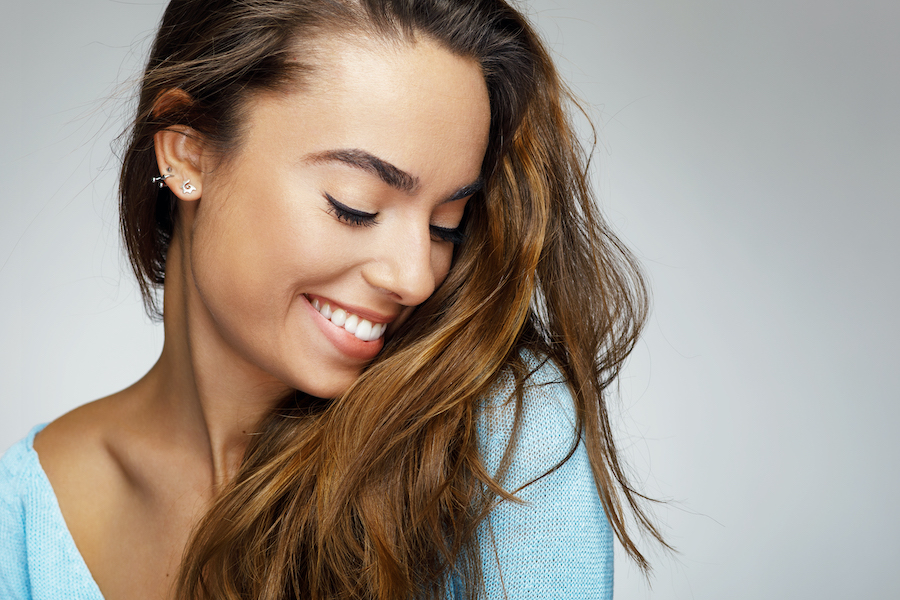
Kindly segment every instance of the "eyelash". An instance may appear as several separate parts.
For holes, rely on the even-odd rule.
[[[353,226],[371,227],[377,224],[377,214],[368,213],[351,208],[339,202],[327,193],[324,195],[329,204],[329,212],[335,216],[338,220]]]
[[[326,192],[325,196],[329,206],[328,212],[335,216],[338,220],[352,226],[369,227],[378,224],[377,213],[368,213],[351,208],[338,201]],[[436,241],[449,242],[455,245],[461,244],[465,239],[462,223],[458,228],[447,228],[431,225],[430,229],[432,236]]]
[[[442,242],[449,242],[456,246],[461,244],[465,239],[465,233],[461,224],[459,227],[453,229],[434,226],[429,226],[433,237]]]

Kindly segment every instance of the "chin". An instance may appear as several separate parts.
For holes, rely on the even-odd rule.
[[[359,378],[361,371],[345,375],[337,373],[324,377],[319,377],[316,381],[312,382],[306,380],[297,382],[293,387],[297,390],[315,397],[327,399],[335,398],[341,395],[348,390],[355,381]]]

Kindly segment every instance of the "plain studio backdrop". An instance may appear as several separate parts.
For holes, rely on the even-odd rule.
[[[890,0],[716,2],[712,0],[535,0],[526,6],[554,52],[558,65],[596,124],[595,186],[609,221],[644,262],[653,288],[654,312],[621,380],[613,410],[620,442],[641,489],[668,502],[655,511],[678,555],[650,552],[656,569],[651,589],[621,553],[616,558],[617,599],[875,599],[900,598],[900,513],[893,504],[900,495],[900,392],[896,347],[898,336],[900,185],[900,3]],[[165,3],[104,0],[7,0],[0,26],[0,174],[0,452],[25,434],[30,427],[132,383],[153,364],[162,346],[162,328],[146,319],[118,240],[115,199],[116,161],[110,147],[130,111],[133,85]]]

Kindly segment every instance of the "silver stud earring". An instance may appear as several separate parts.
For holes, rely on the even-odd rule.
[[[181,187],[182,191],[185,195],[189,195],[196,191],[197,188],[191,184],[189,179],[183,182]]]
[[[165,180],[174,176],[170,174],[165,174],[167,175],[162,175],[157,177],[153,177],[151,180],[152,183],[157,183],[160,189],[165,188]]]

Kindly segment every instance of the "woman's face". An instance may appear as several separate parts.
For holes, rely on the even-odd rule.
[[[451,54],[425,38],[414,45],[330,41],[321,53],[326,57],[301,91],[256,96],[249,104],[241,144],[232,160],[203,174],[202,192],[191,227],[191,278],[217,337],[235,358],[258,374],[318,396],[331,397],[344,391],[382,348],[385,329],[388,335],[443,282],[452,263],[454,232],[462,218],[466,202],[480,184],[480,169],[487,143],[490,119],[488,93],[478,64]]]

